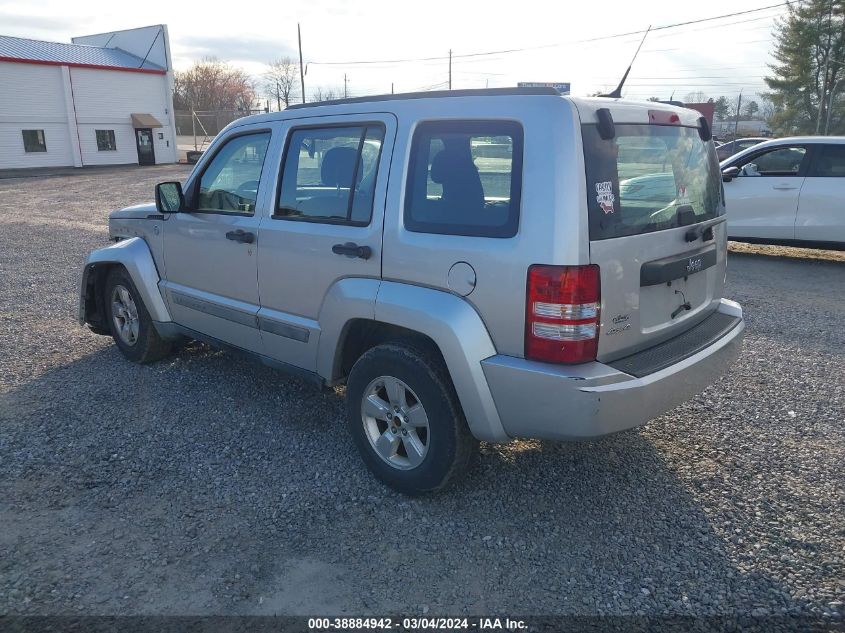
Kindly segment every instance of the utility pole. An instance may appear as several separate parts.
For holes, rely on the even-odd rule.
[[[348,94],[347,87],[348,82],[347,75],[345,72],[344,77],[344,98],[347,98]]]
[[[742,100],[742,88],[739,94],[736,113],[735,122],[734,137],[734,141],[737,138],[738,124],[739,119]]]
[[[449,53],[449,67],[448,88],[450,90],[452,90],[452,51],[450,48]]]
[[[304,82],[304,70],[302,54],[302,47],[301,36],[300,23],[297,24],[299,53],[300,69],[301,91],[303,105],[306,101]]]
[[[394,84],[395,83],[391,82],[391,94],[394,94]]]
[[[277,90],[276,94],[277,104],[277,110],[280,111],[282,110],[281,105],[281,89],[278,81],[276,81],[276,86]]]

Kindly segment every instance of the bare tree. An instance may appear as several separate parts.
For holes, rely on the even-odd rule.
[[[318,86],[312,91],[311,100],[313,102],[328,101],[338,99],[343,92],[336,88],[329,88]]]
[[[699,90],[686,94],[684,98],[684,102],[689,103],[704,103],[708,101],[708,97],[704,92]]]
[[[772,101],[765,97],[766,96],[761,96],[760,101],[760,115],[762,119],[768,122],[771,118],[777,114],[778,110]]]
[[[298,94],[299,66],[289,57],[284,57],[268,64],[268,70],[264,73],[266,94],[277,103],[277,110],[282,110],[282,104],[286,109]]]
[[[184,71],[176,71],[174,79],[174,108],[186,110],[230,110],[249,111],[256,99],[256,91],[253,82],[244,70],[213,58],[205,58]]]
[[[740,107],[741,99],[740,95],[729,99],[729,114],[726,120],[733,121],[738,120],[738,112]]]

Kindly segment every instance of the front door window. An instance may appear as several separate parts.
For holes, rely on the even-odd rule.
[[[740,176],[798,176],[806,155],[806,147],[779,147],[755,156],[741,166]]]
[[[261,172],[270,137],[269,132],[238,136],[227,142],[216,154],[200,178],[197,205],[196,210],[205,212],[254,214]]]

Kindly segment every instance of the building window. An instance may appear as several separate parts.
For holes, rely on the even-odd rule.
[[[98,151],[116,151],[116,143],[114,130],[95,130]]]
[[[22,130],[25,152],[47,152],[45,139],[44,130]]]

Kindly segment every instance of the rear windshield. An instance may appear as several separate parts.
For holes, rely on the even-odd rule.
[[[586,171],[590,232],[590,240],[606,239],[662,230],[696,223],[716,217],[724,212],[720,197],[721,181],[718,162],[711,142],[701,140],[697,128],[640,124],[617,124],[615,138],[607,140],[601,139],[596,125],[582,125]]]

